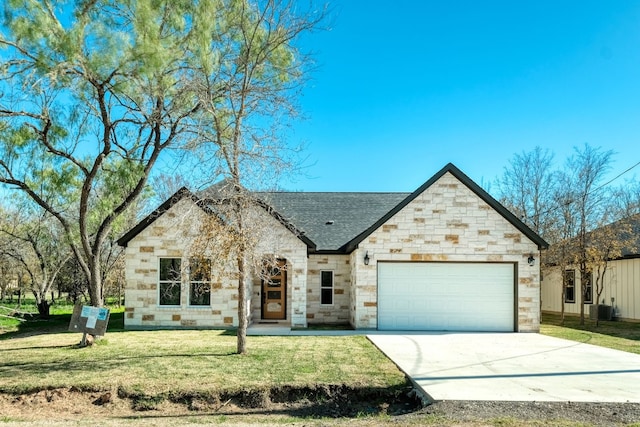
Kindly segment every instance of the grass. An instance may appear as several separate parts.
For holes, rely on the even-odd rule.
[[[600,321],[598,327],[593,320],[585,319],[585,325],[580,325],[580,319],[576,316],[566,316],[563,326],[559,315],[543,314],[541,329],[541,333],[550,336],[601,346],[633,353],[640,354],[640,323],[617,321]]]
[[[21,393],[46,389],[72,387],[85,390],[101,390],[119,388],[151,395],[172,392],[204,392],[211,389],[233,391],[244,389],[262,389],[284,385],[298,387],[335,384],[343,384],[354,387],[393,387],[406,384],[404,375],[364,337],[248,337],[249,355],[243,356],[235,354],[236,340],[235,331],[195,330],[165,331],[125,331],[123,327],[123,308],[112,308],[107,335],[92,347],[77,348],[82,334],[67,332],[73,306],[62,303],[53,305],[49,320],[27,317],[27,321],[10,323],[3,319],[0,324],[0,392]],[[27,302],[21,307],[22,311],[35,311],[35,304]]]
[[[32,333],[47,333],[63,331],[67,329],[70,321],[73,308],[72,304],[63,299],[59,299],[51,306],[49,319],[40,319],[37,310],[34,298],[25,298],[19,309],[15,297],[13,301],[5,300],[0,302],[0,315],[7,315],[14,311],[19,311],[24,314],[20,318],[0,316],[0,340],[10,338],[17,335]],[[110,306],[110,315],[109,330],[114,331],[124,329],[123,316],[124,307]]]
[[[153,408],[161,395],[204,394],[211,390],[232,392],[249,389],[264,389],[281,386],[302,387],[342,384],[354,388],[392,388],[405,386],[405,376],[365,338],[360,336],[248,337],[249,354],[245,356],[235,355],[236,339],[233,331],[191,330],[169,331],[123,331],[123,310],[113,310],[107,335],[92,347],[77,348],[81,334],[66,332],[72,307],[53,308],[51,319],[45,322],[33,320],[0,330],[0,392],[15,394],[58,388],[72,388],[91,391],[122,389],[130,395],[140,393]],[[589,320],[581,327],[577,318],[568,318],[562,328],[558,316],[544,315],[541,333],[548,335],[640,353],[640,324],[623,322],[602,322],[598,328]],[[416,417],[401,420],[405,425],[430,425],[453,426],[457,425],[532,426],[547,425],[544,421],[499,418],[462,424],[437,414],[421,414]],[[385,415],[338,420],[292,418],[283,414],[282,418],[269,418],[271,424],[302,423],[306,425],[397,425],[397,420]],[[173,425],[185,422],[210,424],[227,423],[231,420],[225,415],[195,414],[186,418],[169,416],[156,425]],[[262,421],[259,415],[238,418],[244,422],[258,423]],[[582,426],[590,424],[558,421],[557,426]],[[14,420],[0,417],[0,424]]]
[[[77,348],[81,334],[65,332],[16,337],[0,341],[0,392],[17,393],[54,388],[71,387],[87,390],[99,390],[123,387],[128,390],[153,395],[161,393],[204,392],[211,389],[235,391],[243,389],[262,389],[277,385],[306,386],[321,384],[344,384],[356,387],[394,387],[405,383],[404,375],[364,337],[249,337],[249,356],[235,355],[236,337],[225,331],[206,331],[182,330],[178,331],[131,331],[109,332],[99,345],[86,348]]]

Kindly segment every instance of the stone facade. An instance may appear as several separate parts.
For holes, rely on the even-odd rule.
[[[211,307],[194,307],[188,305],[188,284],[183,271],[182,277],[179,306],[159,306],[159,266],[161,258],[181,258],[188,257],[190,243],[195,237],[197,233],[196,225],[205,213],[188,200],[182,200],[165,213],[128,243],[126,250],[125,324],[125,328],[155,328],[206,327],[231,327],[237,317],[237,290],[231,277],[227,275],[216,279],[212,285]]]
[[[309,324],[345,324],[350,323],[350,302],[351,267],[349,255],[309,255],[309,266],[307,282],[307,319]],[[333,303],[330,305],[321,305],[321,271],[331,271],[333,274]]]
[[[261,238],[257,252],[272,255],[286,261],[286,280],[287,284],[286,291],[287,303],[285,323],[289,324],[293,327],[307,327],[307,296],[306,292],[307,284],[307,247],[298,237],[276,220],[268,215],[264,215],[268,225],[267,230]],[[261,307],[262,284],[260,280],[252,280],[251,309],[251,320],[258,323],[262,318]]]
[[[191,306],[188,301],[189,283],[184,271],[182,276],[180,304],[176,306],[159,306],[159,264],[161,258],[180,258],[185,266],[190,252],[190,246],[198,234],[200,225],[206,214],[189,199],[182,199],[127,243],[126,252],[125,327],[131,329],[164,328],[194,328],[233,327],[238,325],[238,277],[231,267],[226,272],[214,273],[212,278],[210,306]],[[306,272],[307,268],[306,245],[273,218],[271,222],[272,227],[261,242],[261,248],[264,252],[287,260],[288,321],[293,325],[306,327]],[[260,297],[249,294],[249,311],[254,316],[260,311]]]
[[[515,294],[517,298],[517,329],[521,332],[539,330],[540,318],[540,287],[539,268],[530,267],[527,262],[529,254],[538,254],[538,247],[490,206],[452,175],[447,173],[361,242],[358,247],[351,255],[352,274],[351,303],[351,322],[355,328],[377,329],[377,261],[449,262],[491,262],[512,263],[517,265],[517,272]],[[367,252],[371,260],[369,265],[364,265],[363,260]]]
[[[449,171],[442,174],[422,192],[362,240],[352,241],[359,244],[349,253],[317,254],[292,230],[261,209],[255,210],[256,217],[263,217],[266,224],[258,238],[260,253],[286,261],[286,318],[281,322],[295,327],[305,327],[309,324],[350,324],[357,329],[376,329],[378,325],[378,290],[377,263],[383,261],[408,262],[450,262],[507,263],[514,266],[514,293],[516,300],[516,331],[538,331],[540,323],[540,286],[539,267],[529,267],[527,259],[531,253],[539,260],[538,245],[508,220]],[[207,214],[188,197],[171,206],[155,220],[135,231],[126,242],[126,303],[125,328],[198,328],[233,327],[238,325],[238,277],[231,265],[213,277],[210,306],[189,306],[189,280],[183,272],[180,303],[175,306],[159,306],[159,262],[163,258],[189,259],[190,246],[199,234],[199,226]],[[248,311],[250,322],[262,321],[262,283],[258,280],[248,280]],[[321,304],[321,271],[331,271],[333,275],[333,304]],[[369,256],[369,265],[364,264],[365,253]]]

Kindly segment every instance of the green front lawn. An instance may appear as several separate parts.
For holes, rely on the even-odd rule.
[[[241,390],[264,390],[280,387],[316,388],[326,385],[343,385],[351,389],[407,389],[404,375],[363,336],[248,337],[249,354],[245,356],[235,355],[236,339],[234,332],[205,330],[155,331],[123,331],[122,326],[123,314],[121,310],[113,310],[107,336],[91,347],[77,348],[81,334],[65,332],[71,313],[57,313],[48,321],[26,321],[10,331],[0,332],[0,392],[15,394],[59,388],[82,390],[123,390],[130,396],[138,394],[145,395],[147,399],[164,398],[168,395],[206,395],[211,391],[232,393]],[[640,324],[621,322],[602,322],[598,329],[590,320],[582,327],[576,318],[567,318],[564,327],[559,326],[559,317],[544,315],[541,330],[543,334],[640,353]],[[408,425],[459,425],[532,426],[545,425],[544,421],[499,418],[473,421],[466,424],[437,414],[420,413],[410,418],[403,418],[401,422]],[[335,421],[321,420],[320,425],[341,425],[354,422],[359,425],[398,424],[394,418],[382,415],[378,417]],[[587,423],[555,421],[549,425],[591,425]],[[168,417],[166,424],[160,421],[158,425],[174,425],[179,418]],[[218,422],[212,418],[204,418],[198,422]],[[293,418],[306,425],[309,420]]]
[[[112,332],[89,348],[76,348],[82,334],[74,333],[55,333],[16,337],[0,341],[0,354],[5,355],[0,361],[0,392],[13,393],[63,387],[74,387],[82,389],[110,389],[121,387],[149,394],[191,392],[204,392],[211,389],[218,390],[264,389],[282,385],[306,387],[327,384],[343,384],[354,387],[388,388],[406,384],[404,375],[364,337],[248,337],[249,355],[243,356],[235,354],[236,337],[228,332],[182,330],[178,331],[160,331]]]
[[[235,355],[236,345],[235,331],[197,330],[123,331],[123,308],[111,308],[109,327],[105,338],[88,348],[77,348],[82,334],[67,332],[73,306],[62,302],[52,307],[50,320],[27,316],[25,322],[2,317],[0,325],[0,392],[17,393],[63,387],[93,390],[103,390],[121,387],[138,392],[153,394],[172,392],[202,392],[208,390],[237,391],[243,389],[265,389],[284,385],[296,387],[314,387],[318,385],[345,385],[349,387],[384,388],[405,385],[405,376],[364,337],[248,337],[249,355],[243,356]],[[21,311],[31,311],[35,308],[25,304]]]
[[[584,325],[580,325],[580,319],[576,316],[566,316],[563,326],[559,315],[543,314],[541,329],[542,334],[605,347],[640,354],[640,323],[616,321],[600,321],[596,328],[595,322],[587,318]]]

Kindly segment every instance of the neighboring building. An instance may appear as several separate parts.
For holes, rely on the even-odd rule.
[[[543,240],[452,164],[448,164],[413,193],[325,193],[279,192],[257,194],[271,209],[264,209],[264,214],[272,217],[272,232],[264,245],[264,253],[275,254],[282,262],[283,269],[276,269],[272,280],[250,282],[250,322],[279,322],[296,328],[321,323],[348,324],[357,329],[404,330],[497,331],[535,332],[539,330],[540,314],[539,250],[548,247]],[[210,214],[197,197],[182,189],[118,241],[126,250],[125,327],[130,328],[189,328],[230,327],[237,325],[237,284],[231,271],[217,283],[211,282],[211,275],[190,278],[186,272],[187,250],[196,233],[199,219]],[[164,292],[172,281],[181,282],[176,291]],[[212,290],[206,295],[195,292],[203,283]]]
[[[595,279],[591,273],[587,278],[585,286],[587,290],[583,297],[581,289],[583,281],[578,267],[571,266],[563,270],[567,280],[567,291],[564,300],[564,312],[570,314],[579,314],[583,300],[586,306],[584,311],[588,317],[590,310],[589,305],[598,303],[612,307],[612,316],[621,320],[640,320],[640,216],[631,219],[631,230],[632,236],[629,247],[624,249],[620,258],[609,261],[604,279],[604,289],[600,301],[596,301]],[[541,303],[542,311],[550,313],[560,313],[562,309],[562,271],[560,267],[552,266],[544,269],[544,275],[541,285],[542,299]]]

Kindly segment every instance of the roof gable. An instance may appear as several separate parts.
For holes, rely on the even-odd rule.
[[[448,172],[452,175],[533,242],[541,249],[546,249],[549,244],[450,162],[412,193],[344,193],[336,192],[316,193],[294,192],[266,192],[256,193],[258,204],[306,244],[310,252],[321,253],[349,253],[355,249],[358,244],[435,183]],[[118,240],[119,245],[124,246],[165,212],[183,198],[188,197],[201,208],[210,213],[216,213],[210,202],[220,188],[219,184],[212,192],[204,192],[208,197],[199,198],[184,187],[182,188]]]
[[[173,195],[121,237],[117,242],[120,246],[126,247],[129,242],[172,207],[180,201],[186,198],[190,199],[199,207],[207,213],[217,215],[215,205],[210,202],[214,199],[208,198],[200,198],[194,194],[185,187],[182,187]],[[311,249],[315,251],[315,244],[301,232],[297,228],[294,224],[286,220],[284,217],[267,205],[258,200],[257,204],[268,212],[272,216],[295,235]]]
[[[548,243],[526,225],[495,199],[473,181],[452,163],[449,163],[412,193],[368,228],[349,242],[345,248],[346,252],[350,252],[356,248],[359,243],[380,227],[392,217],[441,178],[444,174],[449,173],[469,189],[527,237],[538,246],[539,250],[548,248]]]
[[[125,247],[127,246],[128,242],[149,226],[163,214],[180,201],[186,198],[190,198],[195,203],[202,208],[202,205],[198,203],[198,198],[185,187],[182,187],[174,194],[127,232],[117,240],[118,245]]]

